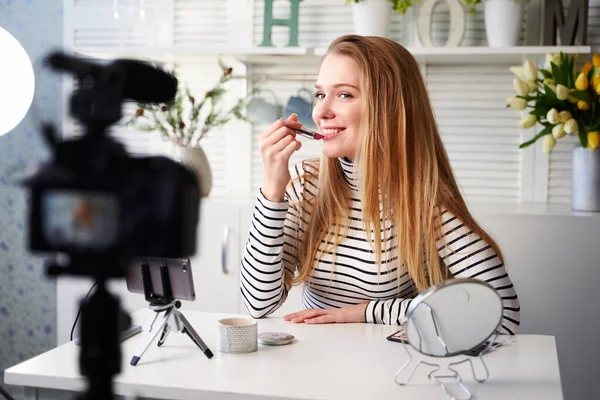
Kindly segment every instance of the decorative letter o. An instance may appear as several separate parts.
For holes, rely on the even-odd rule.
[[[431,38],[431,31],[433,12],[437,4],[443,1],[447,3],[450,11],[449,34],[445,47],[457,47],[461,44],[465,31],[465,11],[459,0],[424,0],[420,8],[417,23],[417,31],[421,44],[425,47],[435,47]]]

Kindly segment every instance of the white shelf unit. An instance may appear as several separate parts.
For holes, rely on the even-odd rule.
[[[479,64],[516,62],[520,62],[529,57],[544,56],[549,53],[582,54],[591,54],[591,46],[519,46],[498,48],[478,46],[462,47],[435,47],[431,48],[419,47],[406,47],[420,62],[440,64]],[[314,50],[314,56],[321,56],[326,53],[327,48],[318,48]]]
[[[88,56],[133,56],[188,55],[212,55],[233,56],[240,61],[251,64],[316,64],[326,52],[327,48],[285,47],[222,48],[224,46],[187,46],[185,47],[111,47],[107,48],[99,47],[75,48],[73,52]],[[529,57],[534,57],[544,56],[549,53],[558,53],[587,55],[592,52],[591,46],[520,46],[500,48],[478,46],[449,48],[445,47],[424,48],[420,47],[410,47],[406,48],[421,62],[439,64],[489,64],[513,62],[518,63]]]

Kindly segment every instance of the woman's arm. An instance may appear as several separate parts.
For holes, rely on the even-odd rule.
[[[274,312],[284,303],[292,284],[285,284],[285,276],[289,276],[288,283],[294,275],[297,267],[296,247],[298,243],[299,227],[298,199],[302,182],[298,179],[294,179],[288,186],[285,197],[287,201],[279,202],[274,202],[265,198],[261,192],[257,198],[246,244],[241,263],[240,286],[245,305],[252,317],[257,318],[262,318]],[[299,176],[301,167],[296,166],[294,175]]]
[[[516,291],[503,263],[490,245],[464,225],[462,221],[448,211],[443,211],[442,216],[442,232],[443,240],[438,240],[437,245],[439,255],[443,263],[449,270],[455,278],[472,278],[482,280],[488,283],[496,289],[501,297],[504,309],[501,329],[500,333],[511,334],[517,334],[520,323],[520,305]]]
[[[501,333],[513,334],[517,333],[520,322],[520,304],[514,287],[502,262],[494,250],[481,238],[464,225],[461,221],[449,212],[442,212],[442,237],[437,243],[438,253],[443,264],[452,274],[454,278],[471,278],[483,280],[495,288],[501,296],[504,308]],[[395,299],[370,301],[364,307],[364,321],[368,323],[395,325],[401,325],[406,317],[406,312],[413,298],[393,298]],[[322,321],[327,322],[351,322],[346,320],[350,314],[352,320],[357,317],[358,309],[354,308],[350,310],[336,311],[331,315],[312,322]],[[298,318],[298,315],[292,315],[290,319]],[[314,318],[314,315],[306,315],[307,318]],[[305,317],[305,313],[299,316]],[[450,249],[445,245],[449,245]]]

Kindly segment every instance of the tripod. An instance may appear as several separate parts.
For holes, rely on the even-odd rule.
[[[174,299],[171,293],[171,287],[169,274],[167,266],[163,264],[160,269],[163,293],[162,296],[154,294],[152,282],[148,264],[143,262],[141,267],[142,273],[143,284],[146,300],[149,301],[149,308],[155,312],[151,318],[146,328],[143,329],[143,335],[136,351],[130,362],[132,366],[137,365],[139,361],[150,345],[161,331],[161,336],[157,344],[159,347],[164,344],[169,334],[172,330],[186,334],[202,351],[209,359],[213,357],[213,353],[211,351],[185,317],[178,309],[181,305],[180,301]]]

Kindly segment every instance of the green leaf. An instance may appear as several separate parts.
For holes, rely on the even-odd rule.
[[[562,69],[557,66],[556,66],[553,62],[551,66],[552,68],[552,74],[556,83],[557,84],[561,84],[566,86],[569,87],[567,83],[566,75],[567,74],[563,73]]]
[[[587,138],[587,131],[581,121],[577,120],[578,126],[578,134],[581,146],[585,148],[587,148],[588,141]]]
[[[589,92],[586,90],[582,90],[584,91],[576,91],[570,92],[570,95],[577,99],[582,101],[589,102],[591,101],[591,97]]]
[[[547,126],[541,131],[537,134],[531,139],[530,140],[523,143],[518,147],[521,149],[527,147],[534,143],[539,139],[544,136],[551,133],[553,128],[552,125],[548,125],[550,126]]]
[[[542,74],[545,79],[553,79],[553,78],[552,74],[548,71],[544,69],[539,69],[540,73]]]
[[[588,80],[590,83],[591,84],[592,79],[594,75],[595,69],[595,68],[593,65],[592,67],[588,73]]]

